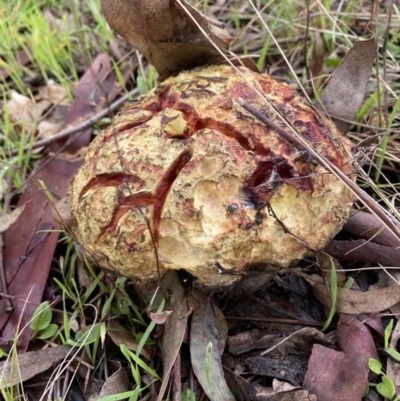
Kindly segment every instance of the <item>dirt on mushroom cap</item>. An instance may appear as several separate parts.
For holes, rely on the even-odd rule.
[[[171,269],[183,269],[194,275],[203,284],[214,287],[234,283],[240,273],[269,264],[284,267],[323,247],[341,228],[348,216],[354,198],[343,183],[272,129],[267,128],[240,106],[237,100],[240,96],[285,129],[285,125],[269,112],[264,102],[247,83],[255,86],[290,124],[322,155],[346,174],[351,175],[350,144],[329,120],[319,115],[287,85],[275,81],[270,77],[239,68],[247,82],[230,66],[212,66],[184,72],[166,81],[149,94],[126,105],[110,126],[94,140],[88,152],[85,163],[73,181],[68,199],[76,225],[71,228],[74,237],[82,246],[90,260],[104,268],[143,282],[157,278],[153,241],[145,219],[148,219],[158,251],[162,272]],[[220,267],[235,274],[218,274]]]

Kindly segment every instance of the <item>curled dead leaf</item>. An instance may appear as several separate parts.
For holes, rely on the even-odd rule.
[[[48,84],[39,88],[39,96],[43,99],[49,101],[51,104],[58,105],[70,106],[70,101],[65,90],[61,85],[50,79],[47,83]]]
[[[89,401],[94,401],[102,399],[105,397],[109,397],[118,395],[127,391],[130,389],[129,376],[128,372],[126,367],[123,367],[119,361],[111,361],[110,363],[115,370],[115,371],[104,383],[101,390],[97,396],[93,396],[89,398]]]
[[[185,69],[189,69],[201,65],[214,63],[220,59],[220,54],[210,42],[211,39],[220,49],[226,52],[228,44],[218,37],[210,27],[204,16],[185,2],[165,0],[144,1],[140,0],[101,0],[102,8],[106,19],[111,28],[116,30],[122,37],[142,53],[150,63],[154,65],[162,80]],[[200,31],[199,26],[206,33],[207,37]]]
[[[8,190],[8,186],[7,181],[3,180],[5,179],[0,179],[0,201],[2,200],[4,193]]]
[[[338,288],[337,295],[337,311],[340,313],[354,314],[371,313],[377,313],[388,309],[400,301],[400,285],[390,287],[371,291],[361,292]],[[321,283],[314,284],[313,290],[319,301],[326,307],[330,307],[331,301],[331,295],[329,287],[325,284]]]
[[[23,206],[18,207],[11,212],[0,216],[0,233],[4,233],[18,218],[24,210],[25,209],[25,205],[21,205]]]
[[[348,355],[342,352],[336,351],[318,344],[314,344],[303,386],[307,390],[311,393],[316,395],[317,400],[332,401],[340,400],[347,401],[361,400],[367,384],[368,366],[365,360],[359,360],[356,354],[352,354]]]
[[[22,130],[29,134],[33,133],[36,127],[38,121],[44,110],[45,110],[49,107],[50,103],[45,100],[38,102],[36,102],[32,99],[26,96],[20,94],[12,89],[10,99],[7,103],[7,110],[10,121]]]
[[[61,345],[54,347],[40,350],[27,352],[23,354],[18,355],[17,361],[13,361],[17,364],[14,366],[12,361],[8,360],[0,363],[1,381],[1,385],[6,387],[20,383],[25,381],[50,368],[55,363],[66,357],[71,351],[71,347],[66,345]]]
[[[356,41],[335,71],[319,100],[316,107],[326,112],[340,129],[344,132],[348,130],[351,124],[342,120],[352,121],[363,102],[371,72],[374,63],[376,52],[376,38],[372,38],[364,41]]]
[[[128,331],[115,319],[111,319],[107,324],[107,333],[115,344],[119,346],[123,344],[128,349],[134,352],[137,352],[138,343],[132,333]],[[147,360],[151,360],[151,356],[147,350],[143,348],[140,353],[142,357],[146,358]]]
[[[226,383],[221,362],[220,339],[220,334],[216,329],[214,309],[209,299],[205,304],[201,305],[200,309],[196,310],[193,315],[190,338],[190,351],[193,370],[203,389],[209,398],[215,401],[231,401],[235,399]]]
[[[38,134],[37,138],[40,139],[48,138],[53,136],[58,133],[61,129],[61,124],[51,121],[47,120],[43,120],[37,125]]]
[[[351,234],[372,242],[389,247],[396,248],[400,246],[400,241],[390,233],[390,232],[379,220],[375,215],[361,210],[354,210],[348,222],[342,227]],[[400,229],[400,221],[396,224]]]
[[[76,221],[72,213],[70,206],[66,203],[66,198],[61,198],[55,205],[53,210],[52,211],[52,215],[55,221],[61,225],[65,227],[70,227],[76,225]]]
[[[164,324],[172,313],[172,311],[162,311],[164,312],[157,313],[151,312],[149,313],[149,317],[151,320],[153,322],[157,324]]]
[[[316,30],[314,34],[315,40],[315,42],[309,68],[312,78],[315,78],[319,76],[323,68],[324,62],[324,53],[323,40],[322,35],[320,31]]]

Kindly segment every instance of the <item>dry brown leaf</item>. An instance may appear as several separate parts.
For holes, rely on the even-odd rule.
[[[41,99],[46,100],[52,104],[57,105],[70,106],[71,103],[64,88],[61,85],[50,79],[46,85],[39,88],[39,95]]]
[[[324,64],[324,51],[322,34],[317,30],[316,30],[314,34],[315,40],[312,56],[309,67],[312,79],[313,78],[315,78],[319,76],[323,68]]]
[[[149,317],[151,320],[153,322],[157,324],[164,324],[172,313],[172,311],[164,311],[159,313],[149,312]]]
[[[390,270],[390,275],[385,271],[381,270],[378,274],[379,279],[377,283],[371,286],[370,285],[370,289],[377,289],[384,288],[390,286],[397,285],[400,281],[400,270]],[[388,357],[387,362],[386,374],[392,381],[396,386],[400,386],[400,364],[396,361]],[[397,348],[398,341],[400,338],[400,321],[397,321],[391,335],[389,347],[395,349]],[[400,303],[397,303],[390,308],[391,313],[397,317],[400,313]]]
[[[7,104],[7,108],[10,121],[21,129],[24,129],[27,134],[30,134],[34,132],[37,123],[44,110],[48,108],[50,104],[48,101],[44,101],[36,102],[30,98],[26,96],[22,95],[17,92],[13,90],[11,93],[11,97]]]
[[[137,350],[138,343],[132,333],[128,332],[116,319],[110,319],[107,324],[107,333],[115,344],[119,347],[122,344],[131,351],[136,352]],[[141,355],[149,361],[151,360],[151,356],[145,348],[143,348],[140,353]]]
[[[114,365],[113,367],[116,371],[105,381],[98,395],[89,397],[88,400],[93,401],[100,399],[104,397],[115,395],[128,391],[130,389],[129,376],[126,368],[121,366],[121,363],[118,361],[111,361],[109,365]]]
[[[236,400],[227,385],[225,379],[221,360],[220,343],[219,334],[216,327],[214,307],[209,299],[202,303],[199,309],[195,310],[193,315],[190,334],[190,352],[193,371],[207,396],[214,401],[231,401]]]
[[[377,313],[388,309],[400,301],[400,285],[396,285],[391,287],[363,292],[360,292],[338,288],[337,299],[337,311],[340,313],[354,314],[356,315],[364,313]],[[325,284],[320,283],[314,284],[313,289],[316,296],[323,305],[329,308],[331,304],[331,295],[329,287]]]
[[[163,380],[159,391],[157,400],[160,401],[162,398],[169,382],[170,373],[179,352],[187,326],[188,312],[188,303],[183,288],[175,271],[169,271],[162,279],[162,286],[164,290],[170,294],[169,303],[168,308],[172,310],[172,313],[166,322],[164,328],[164,332],[161,345],[161,351],[163,366]]]
[[[335,266],[337,278],[337,283],[338,287],[343,287],[347,280],[346,275],[339,263],[334,259],[330,256],[325,253],[321,252],[318,255],[318,259],[319,265],[324,282],[329,283],[331,278],[332,262]]]
[[[201,65],[214,63],[220,59],[220,54],[209,41],[210,38],[220,49],[227,50],[228,44],[216,36],[203,16],[191,7],[182,2],[184,10],[177,1],[161,0],[146,1],[142,0],[102,0],[102,8],[106,19],[111,28],[116,30],[121,36],[144,55],[150,63],[154,65],[162,80],[185,69],[189,69]],[[206,33],[208,38],[199,30],[197,23]]]
[[[25,209],[25,205],[21,205],[23,206],[18,207],[11,212],[0,216],[0,233],[4,233],[18,218],[24,210]]]
[[[7,191],[8,189],[8,185],[6,180],[5,182],[5,180],[1,178],[0,181],[0,201],[2,200],[3,196]]]
[[[263,401],[317,401],[315,395],[309,394],[307,391],[295,386],[293,386],[288,383],[273,379],[272,388],[266,388],[256,383],[254,386],[257,391],[257,396],[250,400]]]
[[[49,157],[40,160],[32,174],[36,180],[27,180],[26,186],[18,204],[22,205],[26,203],[26,208],[19,218],[24,224],[14,224],[5,232],[4,262],[9,291],[10,295],[22,299],[29,299],[30,303],[18,302],[14,303],[14,310],[11,314],[0,313],[0,326],[1,332],[0,343],[7,347],[19,326],[27,328],[19,333],[18,349],[22,352],[26,350],[30,342],[31,331],[29,324],[36,305],[40,303],[48,275],[54,256],[54,252],[58,239],[58,233],[50,231],[54,226],[49,200],[42,189],[37,184],[37,180],[43,180],[50,192],[56,195],[60,198],[64,197],[72,178],[81,162],[71,163]],[[67,126],[75,125],[77,121],[86,120],[106,107],[109,103],[121,90],[116,77],[112,72],[112,65],[110,57],[103,53],[97,56],[74,90],[74,101],[68,113],[66,121]],[[81,130],[75,134],[74,139],[64,150],[72,154],[76,153],[81,147],[88,145],[92,130],[90,126]],[[62,141],[55,144],[50,145],[49,152],[56,152],[66,144]],[[4,299],[0,298],[0,308],[4,308]]]
[[[0,362],[0,377],[1,385],[8,387],[25,381],[50,368],[55,363],[66,357],[71,351],[71,347],[66,345],[62,345],[54,347],[35,351],[28,352],[18,355],[17,360],[10,359],[2,362]]]
[[[351,124],[347,122],[342,121],[342,119],[352,121],[363,102],[376,54],[376,41],[374,37],[370,39],[362,41],[356,41],[335,71],[328,84],[316,105],[317,108],[326,112],[343,132],[347,132]]]
[[[353,234],[362,238],[384,246],[396,248],[400,246],[399,240],[390,233],[390,232],[375,215],[361,210],[354,210],[348,222],[344,225],[343,229]],[[400,221],[397,224],[400,229]]]
[[[396,270],[390,269],[390,272],[383,270],[379,270],[378,275],[378,280],[374,285],[369,286],[369,290],[376,290],[399,285],[400,283],[400,269]],[[389,308],[393,315],[400,315],[400,303],[398,303]]]
[[[235,355],[239,355],[252,350],[253,349],[267,349],[274,345],[281,340],[281,334],[266,334],[265,332],[258,329],[253,329],[248,331],[244,331],[233,335],[228,337],[229,352]]]
[[[61,130],[62,124],[50,121],[51,120],[43,120],[38,124],[37,128],[38,132],[37,139],[42,139],[51,137],[58,133]]]
[[[293,332],[285,338],[280,338],[277,336],[272,340],[269,348],[258,354],[254,353],[247,357],[245,356],[240,359],[248,366],[250,372],[257,375],[273,377],[289,382],[298,387],[303,381],[312,345],[316,344],[331,345],[331,341],[321,332],[315,328],[305,327]]]
[[[239,284],[234,287],[227,295],[227,299],[230,300],[243,295],[247,295],[252,293],[256,291],[264,286],[268,283],[273,280],[275,273],[264,272],[256,275],[251,275],[243,276]]]
[[[362,240],[332,240],[324,250],[325,252],[339,260],[348,260],[364,262],[372,264],[380,264],[386,266],[400,266],[400,254],[398,246],[392,247],[384,246],[370,241]],[[394,241],[398,240],[390,234]]]
[[[226,345],[228,333],[228,328],[226,320],[224,314],[220,308],[215,304],[212,305],[214,315],[215,327],[218,332],[218,342],[221,355],[223,354]]]

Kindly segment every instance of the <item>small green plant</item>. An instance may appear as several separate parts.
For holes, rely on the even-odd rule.
[[[321,330],[321,331],[325,331],[331,324],[332,320],[336,313],[336,306],[338,286],[337,279],[337,273],[334,260],[331,257],[331,278],[330,282],[331,298],[331,306],[328,317]],[[343,288],[346,289],[350,289],[353,284],[354,280],[350,277],[345,284]]]
[[[373,358],[370,358],[368,364],[370,370],[376,374],[381,376],[381,382],[376,384],[370,383],[367,385],[370,387],[375,386],[379,394],[391,400],[399,400],[400,398],[398,395],[395,399],[396,392],[394,384],[390,378],[386,374],[382,367],[382,364],[377,360]],[[393,318],[386,328],[384,334],[384,352],[393,359],[400,363],[400,354],[396,349],[389,347],[389,341],[393,328]]]
[[[51,338],[55,335],[58,329],[57,325],[51,323],[52,319],[52,309],[48,301],[45,301],[40,304],[35,311],[31,322],[30,327],[33,331],[32,333],[31,340],[35,339],[39,339],[43,340]]]
[[[379,361],[373,358],[370,358],[368,364],[370,370],[377,374],[381,376],[381,382],[377,383],[378,384],[373,383],[369,383],[367,387],[376,387],[379,394],[388,399],[396,401],[400,399],[398,395],[396,398],[394,398],[396,394],[395,387],[391,379],[386,375],[384,369],[383,371],[382,365]]]
[[[196,401],[195,394],[191,389],[187,388],[186,388],[182,390],[181,400],[184,401]]]
[[[393,359],[397,362],[400,362],[400,353],[396,350],[395,349],[390,347],[389,345],[389,341],[393,328],[393,318],[388,325],[385,330],[384,337],[384,352]]]
[[[0,371],[0,398],[6,401],[23,400],[23,389],[20,383],[14,386],[10,386],[8,381],[5,377],[5,373],[6,369]],[[2,363],[4,363],[4,367],[8,367],[9,371],[8,378],[17,377],[19,369],[18,365],[17,344],[18,339],[18,335],[14,335],[14,341],[13,346],[8,354],[6,354],[7,360]]]

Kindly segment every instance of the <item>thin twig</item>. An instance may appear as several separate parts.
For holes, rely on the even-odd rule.
[[[135,96],[139,93],[137,87],[127,94],[123,96],[101,111],[78,125],[71,127],[67,128],[63,130],[57,134],[51,137],[36,141],[32,146],[28,145],[24,145],[23,151],[27,151],[45,146],[58,141],[73,134],[90,127],[101,119],[107,116],[112,112],[118,109],[119,107],[133,96]],[[15,156],[19,154],[20,150],[16,149],[8,153],[6,156],[9,157]]]
[[[300,150],[305,151],[309,153],[308,149],[295,137],[291,135],[284,129],[279,126],[275,123],[259,110],[252,106],[247,102],[243,99],[239,97],[238,102],[241,106],[269,128],[273,129],[275,131],[286,140],[290,143],[294,145]]]
[[[317,250],[308,245],[308,243],[303,239],[290,231],[285,225],[278,217],[272,207],[270,203],[268,202],[267,206],[269,211],[273,217],[278,223],[282,228],[284,231],[284,233],[287,233],[292,236],[298,240],[310,251],[315,253],[318,251]]]
[[[14,309],[14,307],[9,296],[8,287],[6,278],[3,254],[4,241],[3,240],[3,233],[0,233],[0,292],[4,295],[5,313],[11,313]],[[7,214],[11,201],[11,195],[8,190],[4,196],[3,211],[3,215]],[[10,176],[7,176],[6,179],[7,184],[11,185],[11,181]]]
[[[386,28],[383,37],[382,55],[383,61],[383,78],[384,82],[387,82],[387,45],[391,26],[391,22],[394,5],[393,0],[391,0],[388,7]],[[386,89],[384,91],[384,115],[387,117],[389,113],[388,98],[388,93]],[[388,126],[387,122],[385,126]],[[376,17],[377,20],[377,14]],[[378,58],[377,61],[378,63]],[[378,72],[378,67],[377,70]]]
[[[5,295],[3,297],[5,305],[5,311],[6,313],[10,313],[12,312],[14,308],[9,296],[8,288],[6,280],[4,265],[3,258],[3,248],[4,244],[3,239],[3,233],[0,233],[0,284],[1,288],[0,289],[1,295]]]
[[[304,63],[308,81],[312,83],[312,77],[308,63],[307,57],[308,49],[308,45],[307,47],[308,41],[309,32],[310,24],[310,9],[309,0],[305,0],[306,8],[306,28],[304,38],[304,44],[303,48],[304,58]]]

